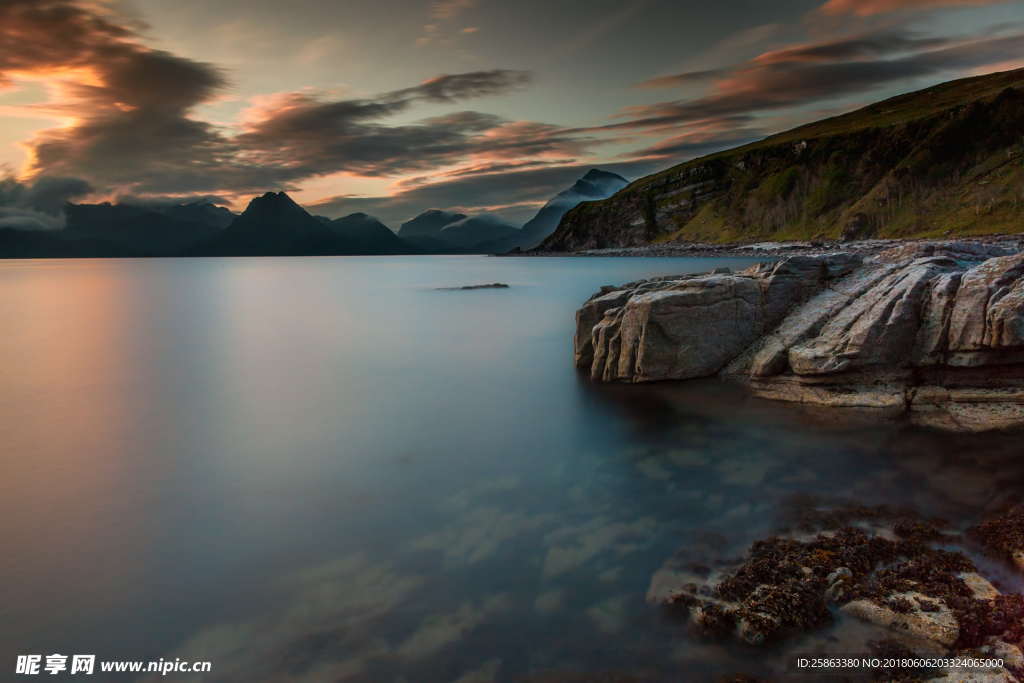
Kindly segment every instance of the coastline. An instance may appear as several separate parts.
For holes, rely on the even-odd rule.
[[[694,242],[650,245],[635,247],[617,247],[566,252],[541,252],[536,250],[491,255],[502,257],[765,257],[772,258],[797,255],[816,256],[839,252],[853,253],[868,256],[877,254],[894,247],[911,244],[969,243],[983,245],[997,245],[1024,251],[1024,234],[999,234],[970,237],[937,239],[933,238],[811,241],[769,241],[741,244],[718,244]]]

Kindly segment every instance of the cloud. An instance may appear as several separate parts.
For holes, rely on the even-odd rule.
[[[563,133],[561,128],[540,123],[505,121],[496,116],[470,111],[426,119],[409,125],[385,126],[372,120],[377,104],[343,102],[329,103],[294,97],[270,117],[251,125],[237,140],[255,164],[284,169],[296,178],[324,175],[342,171],[369,177],[385,177],[430,170],[472,159],[506,159],[527,156],[563,156],[582,153],[588,144],[587,139]]]
[[[89,194],[92,190],[91,186],[83,180],[72,178],[41,177],[31,184],[25,184],[13,178],[0,179],[0,228],[14,228],[32,230],[46,230],[59,229],[64,226],[63,205],[69,200]]]
[[[288,186],[307,178],[344,171],[377,177],[428,169],[476,155],[545,154],[579,149],[580,144],[559,137],[555,128],[538,124],[510,122],[488,114],[461,112],[405,125],[385,125],[384,120],[419,103],[446,104],[514,91],[530,83],[530,74],[522,71],[496,69],[441,75],[411,87],[361,99],[327,99],[315,93],[297,92],[266,98],[249,112],[238,133],[196,118],[194,109],[217,98],[227,84],[222,71],[211,65],[146,47],[134,27],[85,0],[7,0],[0,4],[3,49],[0,53],[0,81],[34,77],[59,80],[56,101],[37,107],[67,118],[68,125],[44,131],[29,141],[30,159],[25,175],[86,178],[106,193],[139,195],[232,194]],[[467,5],[458,3],[438,12],[449,13]]]
[[[646,148],[630,153],[630,157],[643,158],[664,158],[668,159],[684,157],[691,158],[705,155],[749,143],[765,137],[760,131],[742,129],[737,131],[727,131],[721,134],[713,135],[706,134],[702,131],[689,131],[679,135],[668,138]]]
[[[1024,32],[987,38],[958,40],[921,38],[910,33],[891,29],[875,34],[799,45],[764,53],[750,61],[733,67],[714,79],[710,94],[695,99],[670,101],[628,108],[617,116],[625,121],[598,127],[602,130],[649,129],[711,121],[725,117],[750,117],[764,112],[805,106],[818,102],[867,93],[877,88],[917,78],[947,75],[1001,63],[1010,55],[1024,52]]]
[[[893,54],[910,52],[947,46],[955,42],[948,38],[918,37],[903,30],[895,29],[829,41],[797,45],[763,53],[753,60],[756,64],[765,64],[795,62],[826,62],[846,60],[861,60],[882,57]]]
[[[427,170],[477,156],[544,155],[579,151],[584,143],[560,136],[556,127],[531,122],[511,122],[492,115],[465,111],[403,125],[386,125],[386,119],[420,104],[447,104],[515,91],[530,84],[529,72],[495,69],[441,75],[410,87],[360,99],[330,99],[314,92],[292,92],[264,98],[248,111],[238,132],[198,119],[193,110],[218,98],[228,83],[217,67],[147,47],[134,26],[95,3],[77,0],[7,0],[0,2],[0,36],[4,42],[0,57],[0,81],[36,77],[58,82],[56,99],[36,107],[67,118],[68,125],[44,131],[27,142],[31,157],[25,175],[84,178],[106,193],[121,195],[237,194],[293,185],[303,179],[344,171],[375,177]],[[447,16],[468,4],[448,3],[436,11]]]
[[[701,94],[627,108],[601,126],[568,127],[463,109],[465,100],[515,93],[532,83],[528,72],[496,68],[437,76],[406,88],[357,97],[307,89],[256,97],[242,118],[227,125],[203,120],[197,112],[224,97],[230,84],[218,67],[147,46],[144,26],[112,11],[120,4],[87,0],[0,0],[0,87],[38,78],[50,86],[51,102],[24,106],[62,118],[64,125],[46,130],[26,142],[31,157],[22,177],[40,194],[28,204],[4,207],[51,214],[75,188],[138,200],[209,195],[232,198],[272,188],[295,189],[308,179],[339,175],[394,179],[395,197],[357,198],[341,196],[320,203],[327,209],[363,207],[389,221],[407,218],[431,206],[497,211],[516,221],[575,180],[604,145],[617,145],[607,158],[621,161],[609,168],[632,176],[763,136],[782,121],[804,121],[821,110],[869,100],[879,91],[923,79],[972,73],[1004,62],[1024,47],[1020,26],[1002,28],[988,36],[957,39],[924,35],[893,26],[859,34],[781,45],[786,26],[762,23],[711,46],[701,67],[641,81],[641,88],[698,88]],[[840,16],[870,14],[889,9],[948,5],[952,2],[820,1],[821,11]],[[468,0],[444,0],[428,5],[434,32],[457,31],[467,22],[455,22],[475,5]],[[599,37],[637,16],[649,0],[632,0],[608,15],[596,17],[577,39]],[[456,111],[417,119],[416,108],[441,105]],[[641,138],[641,150],[620,153]]]
[[[1005,3],[1010,0],[828,0],[818,11],[823,14],[834,15],[851,14],[857,16],[868,16],[904,10],[918,10],[959,6],[979,6]]]
[[[203,158],[224,142],[212,125],[190,118],[190,109],[214,96],[226,84],[223,75],[215,67],[144,46],[130,21],[121,22],[102,5],[71,0],[7,0],[0,4],[3,48],[0,52],[0,82],[23,78],[41,78],[56,86],[58,100],[35,108],[68,118],[68,126],[45,131],[27,143],[31,154],[27,175],[84,177],[98,185],[146,184],[148,179],[164,180],[157,168],[177,168],[178,175],[191,166],[187,175],[202,175]],[[191,182],[196,186],[210,183],[210,176]]]
[[[652,78],[635,84],[634,87],[652,89],[672,87],[685,86],[696,83],[704,83],[727,73],[727,69],[710,69],[685,72],[672,75]]]
[[[521,88],[529,84],[531,77],[530,72],[502,69],[443,75],[428,80],[415,87],[397,91],[390,96],[400,99],[413,100],[419,99],[434,102],[446,103],[464,99],[507,93]]]
[[[431,17],[437,20],[444,21],[451,20],[466,10],[475,7],[477,0],[439,0],[431,5]]]
[[[477,0],[437,0],[430,5],[430,22],[423,26],[423,32],[416,42],[418,46],[425,46],[435,42],[450,43],[453,39],[442,37],[443,29],[466,11],[476,7]],[[459,33],[466,34],[478,32],[478,27],[468,27],[463,29]]]
[[[54,216],[58,216],[62,214],[65,203],[73,199],[85,196],[93,192],[92,186],[87,182],[78,178],[55,177],[41,176],[28,189],[25,199],[27,205],[38,211]]]

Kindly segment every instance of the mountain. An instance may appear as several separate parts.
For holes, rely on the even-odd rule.
[[[177,221],[195,223],[209,226],[219,229],[227,228],[233,221],[236,215],[228,209],[209,202],[194,202],[158,207],[153,210]]]
[[[405,238],[423,236],[437,237],[443,228],[450,224],[467,218],[466,214],[445,211],[436,209],[431,209],[422,213],[413,219],[402,224],[397,233],[400,237]]]
[[[596,168],[590,170],[571,187],[559,193],[545,204],[534,217],[522,227],[521,238],[516,246],[525,250],[535,247],[554,232],[563,216],[570,210],[585,201],[592,201],[607,198],[628,185],[628,181],[619,175]]]
[[[380,255],[417,253],[421,251],[396,235],[393,231],[375,218],[364,213],[355,213],[332,221],[328,224],[344,242],[352,254]]]
[[[403,241],[376,219],[363,213],[357,213],[334,220],[310,214],[283,192],[269,192],[252,200],[244,212],[217,236],[193,250],[193,255],[282,256],[323,255],[374,255],[423,253],[420,249]]]
[[[234,215],[228,209],[204,202],[177,205],[145,206],[104,203],[98,204],[65,204],[64,211],[66,219],[65,239],[100,241],[116,245],[121,254],[144,256],[176,255],[199,242],[210,238],[233,221]]]
[[[283,192],[269,192],[251,200],[245,211],[237,216],[226,209],[208,203],[150,206],[111,204],[69,204],[65,206],[66,228],[62,230],[30,230],[0,227],[0,258],[68,257],[189,256],[261,256],[421,254],[425,250],[403,240],[374,217],[359,213],[334,220],[320,216],[312,216]]]
[[[1024,229],[1024,206],[1019,189],[1024,185],[1024,142],[1024,68],[954,81],[883,101],[850,113],[820,121],[740,147],[693,160],[634,182],[608,199],[581,204],[564,216],[557,229],[539,248],[545,251],[563,251],[681,241],[733,242],[824,238],[913,237],[1018,232]]]
[[[338,253],[337,248],[338,239],[329,225],[312,216],[296,203],[284,192],[268,192],[263,195],[252,199],[243,213],[234,219],[228,227],[211,239],[197,246],[194,250],[195,255],[269,256],[274,255],[286,256],[331,254]]]
[[[438,238],[456,247],[471,250],[490,251],[483,246],[518,236],[519,229],[494,216],[483,214],[478,216],[467,217],[446,225],[438,234]]]
[[[76,258],[121,257],[136,255],[107,240],[84,236],[77,236],[65,230],[26,230],[11,228],[0,228],[0,258]]]
[[[442,239],[440,235],[442,229],[448,225],[467,218],[466,214],[435,209],[430,209],[401,225],[398,231],[398,236],[406,242],[415,246],[425,253],[436,254],[470,253],[470,250],[457,246]]]

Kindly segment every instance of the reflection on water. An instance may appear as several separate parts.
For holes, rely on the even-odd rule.
[[[618,671],[642,680],[696,680],[730,672],[765,673],[777,660],[732,646],[696,640],[644,602],[653,575],[671,557],[733,556],[776,525],[780,501],[800,492],[851,497],[870,503],[900,502],[965,525],[1010,493],[1020,491],[1024,470],[1014,438],[943,435],[760,401],[718,381],[637,387],[593,385],[571,368],[572,312],[597,286],[653,275],[710,269],[708,260],[413,258],[401,257],[0,262],[0,308],[12,322],[0,338],[0,432],[5,468],[0,483],[0,530],[8,548],[0,562],[0,642],[7,662],[20,653],[89,652],[108,659],[211,659],[211,681],[458,681],[573,680],[573,672]],[[509,290],[438,292],[435,287],[497,281],[512,284]],[[842,622],[824,637],[855,639],[858,626]]]

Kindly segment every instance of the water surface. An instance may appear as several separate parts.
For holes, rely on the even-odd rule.
[[[651,577],[669,557],[735,554],[773,526],[780,501],[804,492],[910,504],[965,524],[1002,492],[1020,490],[1021,469],[1012,437],[945,437],[886,424],[847,422],[753,399],[717,381],[637,387],[593,385],[571,367],[573,312],[599,285],[750,262],[726,259],[550,259],[462,257],[366,257],[143,260],[0,261],[0,309],[7,324],[0,338],[0,533],[6,544],[0,563],[0,662],[22,653],[95,653],[102,659],[190,658],[214,662],[206,681],[480,681],[554,680],[573,672],[626,672],[657,680],[699,680],[731,672],[770,673],[794,642],[765,654],[696,639],[644,601]],[[508,282],[508,290],[436,291],[436,287]]]

